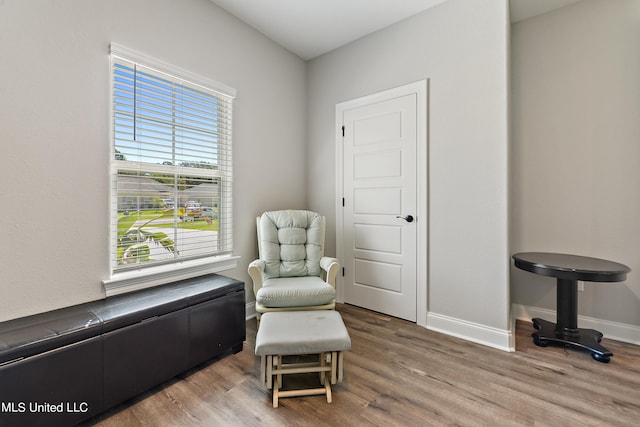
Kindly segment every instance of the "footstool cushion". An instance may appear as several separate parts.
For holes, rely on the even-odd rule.
[[[262,314],[259,328],[256,339],[255,351],[256,355],[265,355],[282,354],[291,355],[312,354],[329,351],[345,351],[351,348],[350,337],[339,313],[332,310],[319,310],[317,311],[271,312]]]

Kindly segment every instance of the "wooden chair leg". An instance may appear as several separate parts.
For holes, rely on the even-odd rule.
[[[280,384],[277,378],[276,378],[274,382],[273,395],[273,399],[272,403],[274,408],[277,408],[278,406],[279,394]]]
[[[336,384],[337,380],[337,369],[338,361],[337,352],[331,352],[331,372],[330,370],[331,376],[331,384]]]
[[[332,400],[331,383],[328,378],[329,374],[325,372],[325,382],[324,380],[325,387],[325,391],[328,404],[332,402]]]
[[[284,355],[278,355],[274,357],[276,370],[277,369],[279,372],[282,368]],[[281,373],[280,372],[277,376],[277,380],[280,387],[283,383],[283,377]]]
[[[325,366],[325,353],[320,353],[318,356],[318,364],[321,368]],[[318,372],[321,385],[325,385],[324,381],[326,377],[325,372],[321,371]]]
[[[273,373],[272,375],[273,365],[273,358],[272,354],[267,356],[266,367],[266,383],[267,389],[271,389],[272,387]]]

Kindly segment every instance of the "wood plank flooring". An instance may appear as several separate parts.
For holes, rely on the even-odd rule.
[[[342,315],[352,340],[352,350],[345,353],[345,380],[333,387],[333,403],[328,404],[324,395],[281,399],[279,408],[272,408],[270,391],[263,388],[258,380],[259,358],[254,355],[255,320],[248,321],[247,341],[242,352],[199,367],[88,422],[83,426],[117,427],[146,426],[386,426],[451,425],[474,426],[640,426],[640,347],[603,338],[602,344],[615,354],[609,364],[595,362],[588,353],[560,347],[536,347],[529,336],[533,330],[531,323],[517,322],[516,352],[508,353],[427,330],[415,324],[348,305],[339,304],[337,309]],[[285,387],[295,387],[301,383],[317,382],[317,373],[285,381]]]

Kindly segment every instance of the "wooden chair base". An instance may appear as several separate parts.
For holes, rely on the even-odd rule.
[[[324,352],[317,354],[317,360],[309,362],[299,362],[291,363],[284,360],[287,355],[265,355],[261,356],[261,379],[263,383],[268,389],[273,389],[273,407],[277,409],[279,398],[294,397],[326,394],[328,404],[332,402],[331,385],[341,381],[343,376],[343,357],[342,352],[332,352]],[[290,390],[282,390],[283,375],[310,373],[319,372],[320,383],[324,387]]]

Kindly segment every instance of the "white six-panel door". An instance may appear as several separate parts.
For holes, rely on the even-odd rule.
[[[341,230],[339,245],[344,269],[342,280],[344,302],[416,322],[418,267],[418,223],[427,219],[418,217],[418,171],[419,141],[418,94],[412,93],[399,96],[392,91],[388,94],[345,103],[337,107],[338,123],[342,121],[342,161],[342,182],[343,208],[339,209]],[[426,283],[424,292],[426,300]]]

